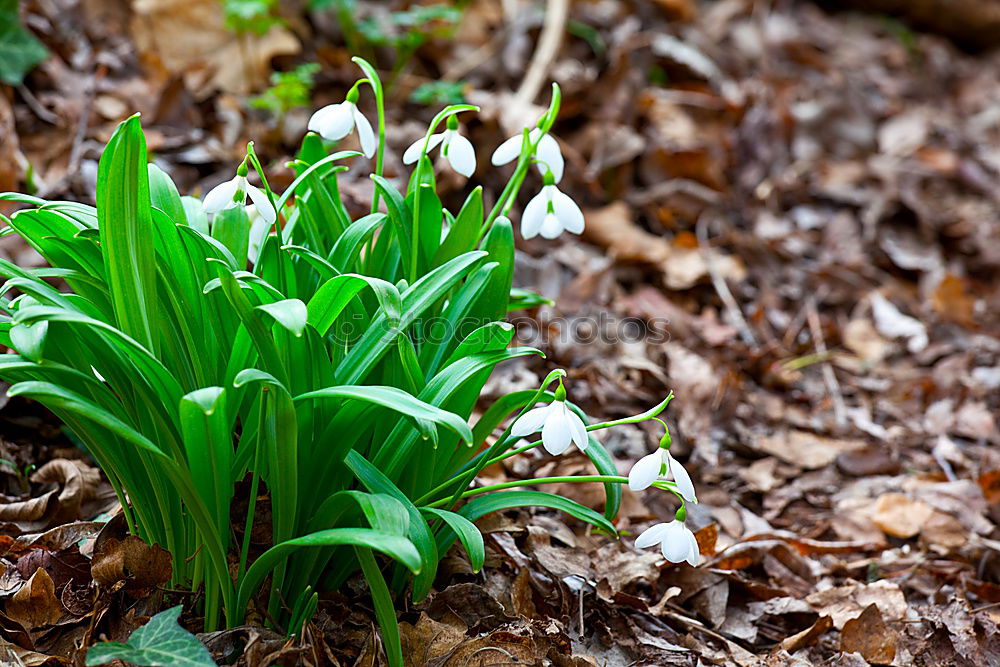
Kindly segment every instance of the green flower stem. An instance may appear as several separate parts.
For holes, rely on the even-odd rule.
[[[357,56],[351,59],[367,75],[365,80],[372,89],[376,103],[378,134],[378,142],[376,156],[375,174],[382,177],[384,167],[384,155],[386,139],[384,103],[384,93],[380,78],[372,65],[365,60]],[[374,234],[367,240],[364,262],[364,270],[366,274],[370,272],[373,259],[375,238]],[[379,188],[375,188],[369,213],[375,214],[378,210],[380,199]]]
[[[530,130],[526,127],[523,131],[522,149],[514,173],[501,193],[486,219],[480,233],[480,240],[486,235],[495,219],[502,213],[509,211],[524,181],[531,162],[531,157],[537,149],[538,142],[532,143],[528,139]],[[544,135],[540,134],[539,142]]]
[[[538,447],[542,444],[542,440],[538,440],[516,449],[510,450],[503,454],[494,458],[487,460],[483,467],[486,468],[507,459],[526,452]]]
[[[510,431],[514,422],[529,410],[533,408],[544,394],[550,384],[565,375],[565,371],[561,369],[555,369],[548,374],[537,391],[518,413],[494,444],[469,462],[470,467],[457,473],[450,479],[440,484],[416,500],[414,504],[420,506],[441,492],[453,487],[457,487],[451,500],[452,505],[458,501],[462,489],[467,487],[471,482],[486,466],[491,454],[495,456],[518,439],[510,438]]]
[[[481,231],[480,240],[486,235],[496,217],[502,214],[507,215],[515,202],[526,175],[531,162],[531,158],[536,152],[538,144],[545,135],[549,134],[557,116],[561,105],[561,88],[553,81],[551,99],[549,107],[539,120],[537,127],[541,131],[538,139],[534,144],[530,144],[528,139],[530,132],[529,128],[524,128],[524,139],[522,143],[522,151],[513,175],[505,187],[486,220]]]
[[[565,476],[520,480],[496,484],[466,491],[460,494],[459,498],[463,499],[496,491],[512,488],[552,484],[567,483],[613,483],[628,484],[628,478],[623,476],[595,475],[585,476]],[[425,505],[429,507],[439,507],[447,503],[444,499]]]
[[[658,421],[662,424],[663,422],[655,417],[665,409],[674,398],[674,394],[671,390],[667,397],[660,403],[649,410],[641,414],[616,420],[587,425],[586,429],[588,432],[605,429],[616,426],[628,424],[634,424],[652,420]]]
[[[421,188],[419,187],[421,171],[423,167],[423,158],[427,154],[430,138],[443,120],[463,111],[479,111],[479,107],[473,105],[461,104],[448,106],[436,115],[429,126],[425,134],[423,147],[417,161],[417,171],[416,180],[418,185],[414,195],[413,213],[411,224],[411,252],[409,278],[411,284],[416,281],[419,243],[417,243]]]
[[[265,194],[266,194],[270,203],[274,208],[276,215],[275,227],[282,218],[282,211],[278,207],[274,194],[267,180],[265,172],[255,152],[253,140],[247,143],[247,154],[254,168],[261,180]]]

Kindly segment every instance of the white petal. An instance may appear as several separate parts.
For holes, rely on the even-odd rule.
[[[354,125],[354,118],[353,111],[356,107],[348,101],[340,104],[330,105],[315,113],[309,124],[309,129],[317,132],[325,139],[333,141],[341,139],[349,133]]]
[[[493,165],[498,166],[506,164],[514,160],[519,156],[523,139],[522,135],[519,134],[511,137],[502,143],[497,147],[492,156],[491,161]]]
[[[552,455],[559,455],[563,453],[569,448],[572,438],[572,430],[569,423],[564,414],[561,410],[553,410],[546,420],[542,430],[542,441],[544,449]]]
[[[689,553],[686,559],[689,564],[696,567],[700,561],[700,552],[696,537],[693,532],[685,527],[685,534],[688,544]]]
[[[567,421],[572,431],[572,440],[581,451],[585,450],[589,442],[586,426],[581,418],[564,403],[564,409]]]
[[[687,501],[692,502],[697,502],[693,483],[690,476],[684,467],[674,458],[668,454],[667,461],[670,473],[674,480],[682,497]]]
[[[215,213],[227,209],[235,207],[237,203],[234,199],[239,188],[241,178],[238,176],[230,180],[218,185],[208,192],[203,201],[203,208],[208,213]]]
[[[457,172],[467,177],[471,177],[475,170],[476,166],[476,162],[475,149],[469,140],[460,134],[454,132],[448,141],[447,158],[453,169]]]
[[[247,184],[246,188],[250,198],[254,206],[261,217],[269,223],[274,223],[276,219],[276,212],[273,207],[265,192],[255,186]]]
[[[552,193],[553,201],[553,208],[555,212],[566,231],[576,234],[580,234],[584,229],[584,217],[582,211],[573,199],[560,191],[556,190]]]
[[[661,550],[664,557],[669,561],[675,563],[679,563],[684,561],[688,558],[690,549],[690,544],[685,534],[686,529],[683,523],[675,520],[668,523],[666,528],[663,533],[661,545]]]
[[[543,238],[550,239],[555,239],[561,234],[564,229],[563,225],[559,218],[553,213],[547,213],[542,222],[540,230],[540,234]]]
[[[367,118],[355,106],[353,111],[354,119],[354,124],[357,129],[362,151],[367,158],[373,157],[376,151],[377,145],[372,127]]]
[[[511,435],[514,437],[522,437],[539,431],[542,427],[551,409],[550,405],[536,408],[529,411],[516,420],[511,428]]]
[[[564,160],[558,142],[550,135],[546,134],[540,140],[537,147],[536,156],[539,161],[539,169],[543,173],[547,170],[551,171],[553,177],[556,183],[560,182],[563,176],[564,170]]]
[[[319,133],[319,128],[325,119],[339,104],[331,104],[323,107],[312,114],[308,122],[307,127],[308,131]]]
[[[644,531],[635,539],[635,548],[644,548],[652,546],[661,542],[663,533],[667,530],[668,523],[657,523]]]
[[[421,137],[407,148],[403,155],[403,163],[408,165],[416,162],[420,157],[424,147],[425,138]],[[427,153],[429,153],[442,141],[444,137],[443,133],[439,133],[431,136],[427,146]]]
[[[639,459],[632,468],[628,475],[629,480],[628,485],[631,490],[638,491],[648,488],[656,481],[660,473],[662,462],[662,458],[658,451]]]
[[[543,191],[539,193],[529,201],[524,210],[521,217],[521,233],[524,239],[530,239],[537,235],[541,229],[547,213],[548,198],[545,193],[543,187]]]

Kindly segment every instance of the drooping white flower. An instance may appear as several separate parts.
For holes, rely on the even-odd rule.
[[[631,490],[638,491],[648,488],[656,481],[662,477],[673,480],[676,484],[678,491],[685,500],[691,502],[697,502],[693,483],[690,476],[684,467],[674,458],[670,454],[668,449],[661,447],[654,453],[644,456],[635,463],[628,476],[628,485]]]
[[[427,141],[426,150],[428,154],[440,144],[441,153],[457,173],[470,177],[474,173],[476,166],[475,150],[471,142],[458,132],[457,118],[450,116],[447,122],[447,127],[443,132],[432,135]],[[424,152],[425,138],[421,137],[407,148],[403,155],[403,163],[408,165],[416,162]]]
[[[699,548],[694,534],[683,521],[675,520],[668,522],[655,524],[639,535],[634,543],[637,548],[645,548],[660,544],[663,557],[673,563],[687,562],[693,566],[697,566],[700,560]]]
[[[522,437],[541,431],[542,435],[542,445],[549,454],[556,455],[564,453],[572,442],[582,451],[586,449],[588,442],[588,437],[585,424],[577,414],[568,408],[564,399],[560,399],[557,391],[557,398],[547,405],[530,410],[515,421],[511,428],[511,436]]]
[[[544,184],[540,192],[528,202],[522,214],[521,229],[523,238],[528,239],[540,234],[545,239],[555,239],[563,230],[576,234],[582,233],[584,226],[584,216],[579,206],[567,195],[563,193],[556,187],[554,176],[548,171],[544,179]]]
[[[356,89],[352,89],[348,93],[344,102],[337,104],[328,105],[316,111],[311,117],[308,123],[308,130],[317,133],[325,139],[332,141],[337,141],[348,135],[353,129],[357,129],[359,139],[363,154],[370,159],[375,153],[377,144],[372,127],[366,117],[361,113],[356,104],[358,96]]]
[[[564,160],[558,142],[549,134],[540,137],[542,130],[537,127],[529,131],[529,141],[533,144],[537,142],[536,151],[533,156],[538,160],[537,168],[544,174],[546,170],[552,172],[555,184],[561,181],[564,170]],[[520,154],[523,140],[522,135],[517,134],[502,142],[492,155],[492,164],[498,166],[506,164],[518,158]]]
[[[263,191],[247,182],[247,169],[245,161],[237,170],[237,175],[232,179],[218,185],[208,192],[203,201],[203,208],[206,213],[214,213],[244,205],[248,196],[259,215],[270,224],[275,222],[277,216],[275,210],[267,196]]]

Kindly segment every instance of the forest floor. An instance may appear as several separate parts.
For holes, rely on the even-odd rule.
[[[516,112],[518,98],[547,104],[547,80],[559,81],[565,98],[555,132],[568,160],[562,187],[586,209],[583,238],[520,241],[516,280],[556,303],[516,315],[521,342],[539,344],[549,357],[502,366],[488,385],[492,395],[535,386],[551,367],[567,368],[571,395],[593,418],[618,418],[643,411],[672,391],[677,395],[665,416],[702,501],[689,512],[704,556],[699,567],[666,563],[655,551],[633,549],[634,535],[673,512],[662,494],[626,494],[614,542],[550,512],[511,512],[485,519],[487,569],[473,575],[461,554],[448,555],[433,597],[401,610],[405,654],[413,665],[549,664],[554,665],[1000,665],[1000,187],[1000,56],[964,52],[942,37],[917,33],[890,17],[825,12],[808,2],[573,2],[562,47],[541,59],[541,83],[525,80],[543,18],[541,11],[503,12],[524,3],[473,2],[451,39],[434,38],[419,48],[395,81],[390,102],[388,173],[401,175],[400,151],[419,135],[435,109],[406,101],[418,85],[437,78],[465,81],[464,98],[483,110],[466,128],[480,150],[477,180],[492,194],[503,182],[488,166],[488,149],[536,117]],[[152,154],[186,194],[202,192],[229,176],[252,137],[278,185],[311,110],[297,108],[281,118],[247,108],[246,98],[271,68],[320,62],[313,108],[340,100],[358,75],[328,13],[301,13],[263,35],[241,40],[182,1],[40,0],[28,3],[28,25],[52,53],[21,85],[0,94],[0,191],[23,189],[27,163],[40,196],[92,201],[99,153],[118,120],[140,110]],[[94,537],[122,530],[117,521],[101,528],[115,504],[109,486],[41,409],[13,398],[0,412],[0,545],[0,663],[69,664],[82,644],[123,637],[161,605],[154,567],[93,567]],[[243,651],[239,664],[380,664],[371,613],[360,588],[324,597],[304,639],[293,644],[257,625],[204,637],[218,657]],[[654,428],[627,426],[603,436],[623,473],[659,441]],[[498,480],[589,470],[587,459],[535,456],[487,473]],[[360,171],[342,189],[349,208],[363,206],[370,184]],[[25,266],[41,261],[32,250],[5,236],[0,254]],[[603,490],[568,484],[557,492],[599,508]],[[447,198],[461,201],[465,180],[442,172]]]

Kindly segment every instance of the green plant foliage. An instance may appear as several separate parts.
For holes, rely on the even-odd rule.
[[[437,106],[459,104],[465,101],[465,93],[466,85],[460,81],[433,81],[422,84],[411,93],[410,100],[415,103],[427,106]]]
[[[135,630],[126,643],[108,642],[97,644],[88,650],[86,661],[88,667],[106,664],[114,660],[118,660],[140,666],[159,667],[216,667],[206,647],[193,635],[179,625],[177,621],[183,608],[179,605],[155,614],[145,625]]]
[[[502,321],[511,303],[514,240],[510,222],[499,214],[512,206],[538,144],[524,144],[509,185],[488,213],[476,187],[458,212],[448,211],[437,197],[432,162],[422,155],[404,191],[381,175],[385,133],[380,83],[369,63],[358,61],[375,93],[379,119],[374,198],[368,215],[352,216],[339,198],[337,178],[357,152],[327,153],[316,135],[308,135],[292,167],[297,175],[285,193],[272,193],[251,143],[246,163],[262,178],[262,191],[251,190],[255,210],[278,211],[278,220],[250,253],[249,230],[260,221],[235,204],[208,219],[196,201],[180,196],[168,176],[149,162],[138,115],[121,123],[99,161],[96,207],[9,194],[0,197],[25,206],[8,219],[9,227],[45,257],[51,268],[26,270],[0,259],[0,342],[17,353],[0,355],[0,378],[12,384],[8,394],[39,400],[61,418],[103,470],[120,499],[130,532],[171,552],[174,587],[199,591],[206,630],[241,624],[254,607],[296,634],[315,609],[320,586],[335,588],[357,572],[367,579],[392,666],[402,665],[392,600],[409,588],[415,600],[429,593],[443,552],[457,538],[477,570],[484,562],[483,541],[472,521],[486,512],[534,503],[568,513],[607,532],[621,495],[611,458],[592,437],[587,452],[600,475],[587,479],[607,485],[607,517],[550,494],[498,494],[462,506],[465,499],[508,486],[468,489],[481,469],[521,450],[509,429],[493,439],[498,424],[554,397],[546,389],[563,374],[552,373],[537,392],[519,392],[500,400],[474,426],[469,423],[484,385],[498,363],[539,352],[525,347],[509,348],[514,328]],[[137,632],[128,646],[100,647],[88,660],[115,657],[142,664],[178,616],[173,614]],[[261,496],[268,499],[273,543],[252,558],[249,541]],[[248,516],[240,542],[234,538],[230,508],[243,481],[249,481]],[[428,136],[450,117],[475,108],[455,105],[437,114]],[[547,133],[559,107],[556,87],[540,129]],[[248,188],[242,166],[231,185],[237,202]],[[68,292],[50,286],[51,278],[64,280]],[[520,293],[513,304],[536,303]]]
[[[42,43],[22,26],[19,15],[17,0],[0,0],[0,64],[0,82],[10,85],[19,85],[27,73],[48,56],[48,51]]]
[[[375,49],[389,49],[393,51],[395,59],[393,71],[397,73],[404,68],[416,50],[430,39],[450,37],[461,19],[467,2],[459,0],[446,3],[420,4],[412,3],[407,7],[393,11],[381,11],[368,15],[360,11],[356,0],[312,0],[309,7],[314,10],[332,10],[338,21],[347,46],[351,51],[373,55]]]
[[[281,117],[293,109],[309,106],[311,99],[311,95],[314,84],[314,77],[321,67],[315,63],[306,63],[298,66],[294,69],[286,72],[272,72],[270,79],[272,85],[260,95],[249,98],[248,103],[251,108],[264,110]]]
[[[282,21],[277,15],[279,4],[277,0],[221,0],[223,6],[224,24],[228,29],[238,33],[252,32],[259,35],[263,35],[276,25],[280,25]]]

